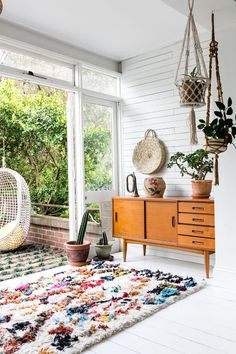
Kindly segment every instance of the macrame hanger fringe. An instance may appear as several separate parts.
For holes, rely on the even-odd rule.
[[[198,144],[197,132],[196,127],[196,117],[194,108],[192,106],[192,108],[189,114],[189,118],[190,134],[190,143],[191,145],[195,145]]]

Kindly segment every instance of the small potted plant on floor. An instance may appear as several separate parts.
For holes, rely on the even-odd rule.
[[[218,110],[214,112],[216,118],[211,121],[208,126],[205,119],[200,119],[199,122],[198,129],[202,130],[205,134],[208,139],[207,145],[206,146],[206,150],[211,153],[219,153],[224,152],[227,148],[227,144],[233,144],[233,140],[235,139],[236,135],[236,115],[234,120],[230,117],[233,113],[232,104],[232,100],[233,99],[229,98],[227,104],[227,108],[223,102],[217,101],[215,102]]]
[[[192,153],[186,154],[178,152],[171,156],[170,161],[166,167],[170,168],[175,165],[176,165],[180,171],[181,176],[188,175],[192,177],[192,196],[195,198],[209,198],[211,192],[212,186],[212,180],[205,180],[207,173],[211,173],[213,170],[213,162],[208,153],[203,149],[199,149]]]
[[[102,238],[100,238],[98,242],[95,246],[95,251],[98,259],[101,260],[106,260],[110,258],[111,251],[112,245],[112,244],[108,242],[108,238],[107,237],[106,232],[103,232],[102,234]]]
[[[85,241],[84,238],[88,221],[89,216],[89,212],[85,211],[82,218],[80,227],[76,241],[69,241],[65,243],[65,245],[68,261],[70,265],[75,266],[80,266],[89,263],[87,260],[91,243],[89,241]]]

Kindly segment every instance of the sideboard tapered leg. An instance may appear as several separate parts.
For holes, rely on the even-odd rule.
[[[127,250],[127,243],[125,239],[123,239],[123,261],[126,262]]]

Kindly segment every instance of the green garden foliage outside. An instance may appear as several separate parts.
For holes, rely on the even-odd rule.
[[[29,185],[32,203],[63,205],[68,205],[67,150],[66,111],[67,94],[63,91],[11,80],[2,79],[0,83],[0,134],[5,140],[7,166],[19,172],[25,179]],[[100,118],[101,124],[93,123],[93,117],[98,117],[90,112],[85,112],[90,122],[84,129],[85,173],[85,184],[86,190],[97,190],[101,188],[109,188],[111,184],[111,176],[108,172],[111,164],[109,146],[111,138],[111,132],[103,122],[104,112],[100,111]],[[45,206],[42,213],[68,217],[68,209],[53,209]],[[3,153],[1,144],[1,155]]]

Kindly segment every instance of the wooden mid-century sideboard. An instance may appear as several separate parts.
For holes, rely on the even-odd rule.
[[[115,197],[113,200],[113,237],[123,238],[123,255],[124,261],[126,261],[127,249],[127,243],[143,244],[143,252],[146,256],[146,246],[149,245],[160,247],[177,249],[202,254],[204,255],[205,272],[207,279],[209,276],[209,255],[215,252],[214,205],[214,201],[210,199],[175,198]]]

